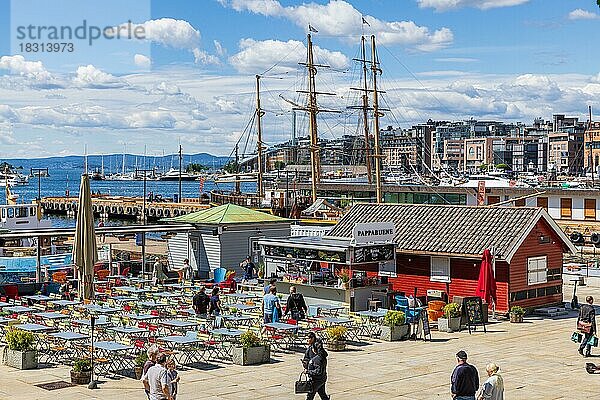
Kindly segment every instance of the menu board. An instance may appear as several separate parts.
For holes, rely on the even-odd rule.
[[[420,317],[422,325],[423,339],[426,340],[429,335],[429,340],[431,340],[431,332],[429,323],[428,314],[426,309],[422,309],[420,312]]]
[[[484,332],[486,332],[485,323],[483,316],[483,308],[482,299],[479,297],[464,297],[463,300],[462,309],[463,315],[466,319],[467,326],[469,330],[469,333],[471,333],[471,328],[474,328],[479,324],[483,325]]]
[[[394,260],[394,245],[390,244],[391,245],[380,245],[365,247],[355,247],[353,250],[353,263],[361,263],[383,261],[389,261]]]

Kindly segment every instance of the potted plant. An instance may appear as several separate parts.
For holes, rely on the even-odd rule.
[[[235,307],[230,307],[229,310],[232,315],[237,315],[238,311],[239,310]]]
[[[461,316],[460,305],[456,303],[448,303],[443,307],[444,317],[438,319],[438,330],[451,333],[452,332],[459,331],[460,329]]]
[[[330,327],[325,330],[325,332],[328,338],[327,345],[327,349],[331,351],[341,351],[345,350],[346,346],[346,338],[347,328],[342,326],[337,326],[333,327]]]
[[[270,362],[270,345],[263,343],[256,333],[249,331],[242,334],[239,341],[239,346],[233,347],[232,358],[233,363],[239,365],[250,365],[268,363]]]
[[[404,312],[400,311],[389,310],[384,317],[383,324],[381,327],[381,332],[380,339],[388,341],[398,341],[408,336],[409,330],[409,325],[405,323],[406,319]]]
[[[134,360],[135,367],[134,368],[135,375],[137,380],[141,379],[143,370],[143,368],[148,359],[148,357],[146,351],[143,351],[137,355]]]
[[[8,349],[6,351],[6,365],[21,369],[34,369],[38,367],[37,357],[37,353],[35,345],[36,339],[33,333],[16,329],[10,329],[6,335],[6,341],[8,345]]]
[[[86,384],[90,383],[91,378],[92,368],[91,362],[88,358],[84,358],[78,360],[74,362],[73,367],[70,372],[71,378],[71,383],[79,385]]]
[[[513,323],[521,323],[523,322],[523,318],[525,311],[522,307],[518,306],[512,306],[510,310],[510,322]]]

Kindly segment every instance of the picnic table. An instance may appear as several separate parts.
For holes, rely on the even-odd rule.
[[[134,326],[120,326],[116,327],[109,327],[108,330],[112,331],[121,336],[128,337],[136,338],[145,336],[149,331],[149,330],[142,328]]]
[[[222,317],[226,324],[235,325],[250,325],[254,319],[253,317],[246,315],[222,315]]]
[[[87,304],[82,306],[82,308],[91,313],[106,314],[116,313],[116,312],[120,311],[120,309],[112,307],[106,307],[95,304]]]
[[[10,306],[11,304],[6,302],[0,301],[0,308]]]
[[[381,323],[383,319],[387,313],[387,310],[383,311],[366,310],[364,311],[358,311],[356,314],[367,320],[364,326],[364,330],[367,336],[374,337],[379,336],[381,328]]]
[[[233,347],[238,343],[240,336],[245,332],[239,329],[225,328],[219,328],[211,330],[211,335],[220,338],[221,347],[221,351],[217,350],[223,357],[227,359],[231,359]]]
[[[41,313],[36,313],[32,314],[36,317],[39,317],[43,319],[54,320],[69,318],[69,316],[58,312],[39,312]]]
[[[125,371],[133,368],[132,360],[129,356],[129,353],[134,349],[133,346],[126,345],[115,341],[100,341],[94,343],[94,351],[99,354],[96,359],[95,365],[98,369],[98,374],[102,374],[115,373],[119,371]]]
[[[138,305],[147,308],[155,308],[167,307],[171,306],[167,303],[163,303],[152,301],[142,301],[138,303]]]
[[[280,333],[280,335],[271,335],[271,343],[276,347],[283,347],[284,344],[288,349],[295,345],[296,341],[295,338],[297,331],[298,333],[299,326],[297,325],[278,322],[264,323],[264,327],[274,331]]]
[[[12,326],[16,329],[37,333],[38,332],[42,332],[52,330],[54,329],[54,327],[33,323],[28,323],[26,324],[19,324]]]
[[[17,314],[26,313],[30,313],[36,310],[23,306],[9,306],[11,307],[6,307],[2,310],[8,312]]]
[[[48,302],[59,307],[64,307],[73,306],[81,304],[81,302],[80,301],[68,300],[52,300]]]
[[[309,314],[312,315],[310,311],[312,309],[316,309],[318,315],[318,309],[322,312],[327,313],[333,316],[337,315],[337,313],[345,308],[345,306],[326,304],[313,304],[308,306],[309,310]]]
[[[178,363],[182,365],[187,365],[202,361],[204,358],[204,354],[206,349],[202,344],[203,342],[195,336],[188,335],[184,336],[178,335],[169,335],[171,336],[161,337],[157,339],[160,342],[165,344],[168,348],[174,352],[174,356]]]
[[[191,329],[197,326],[197,323],[193,321],[173,320],[164,320],[166,321],[161,321],[159,324],[164,327],[170,330],[180,331],[188,329]]]
[[[257,309],[261,307],[258,305],[250,305],[239,303],[237,303],[232,305],[227,305],[227,308],[231,309],[234,308],[238,310],[245,311],[247,311]]]
[[[30,300],[34,302],[48,301],[52,299],[51,297],[44,295],[30,295],[28,296],[23,296],[25,299]]]
[[[61,363],[67,362],[74,358],[79,358],[83,352],[79,351],[78,347],[72,344],[88,339],[90,336],[71,331],[62,331],[48,334],[49,340],[46,348],[42,352],[47,358],[48,363],[54,361]]]
[[[117,286],[113,288],[114,291],[135,294],[140,294],[149,292],[151,290],[139,288],[131,286]]]
[[[133,314],[129,313],[131,314],[125,314],[124,317],[137,321],[148,321],[157,319],[161,318],[157,315],[147,314]]]
[[[114,300],[114,301],[122,303],[123,302],[136,302],[138,299],[136,297],[119,295],[117,296],[110,297],[110,299]]]

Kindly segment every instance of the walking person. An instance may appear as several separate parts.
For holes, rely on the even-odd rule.
[[[147,349],[147,355],[148,359],[147,360],[144,364],[142,370],[142,376],[146,375],[150,367],[154,366],[156,363],[156,359],[159,353],[159,350],[157,346],[153,345]],[[150,392],[148,387],[144,384],[145,388],[145,392],[148,399],[150,399]]]
[[[189,281],[193,281],[194,276],[192,267],[190,264],[189,259],[185,258],[183,262],[183,279]]]
[[[278,318],[274,317],[274,313],[279,313],[276,315],[281,315],[281,307],[279,299],[276,295],[277,291],[275,286],[271,286],[268,294],[263,297],[262,311],[263,313],[263,321],[266,325],[266,323],[277,322]]]
[[[165,367],[166,359],[166,355],[162,354],[159,354],[156,359],[156,364],[149,368],[147,372],[141,377],[145,387],[149,392],[149,400],[173,400],[170,391],[170,384],[168,379],[167,370]]]
[[[167,371],[167,375],[170,386],[170,393],[173,400],[176,400],[176,397],[178,389],[178,384],[180,380],[176,367],[175,361],[173,358],[169,358],[165,364]]]
[[[256,268],[255,264],[253,263],[250,256],[248,256],[245,260],[240,263],[240,267],[243,269],[244,273],[242,282],[245,283],[250,280],[253,279],[255,270]]]
[[[465,351],[461,350],[456,354],[457,364],[451,376],[451,392],[454,400],[475,400],[475,394],[479,386],[479,378],[477,369],[474,366],[467,363],[467,355]]]
[[[327,368],[327,358],[328,354],[324,348],[322,340],[316,337],[315,332],[309,332],[307,340],[308,348],[305,353],[304,357],[302,361],[304,367],[309,378],[312,382],[312,391],[308,393],[306,399],[309,400],[313,400],[318,392],[321,400],[329,400],[330,396],[326,394]]]
[[[192,305],[197,317],[206,318],[208,313],[208,307],[210,302],[210,298],[205,291],[205,287],[202,286],[192,299]]]
[[[162,286],[167,278],[167,275],[166,275],[161,262],[160,261],[159,257],[155,257],[155,262],[153,266],[153,285],[157,285],[159,282]]]
[[[486,367],[486,371],[488,376],[487,380],[484,382],[477,400],[503,400],[504,388],[504,384],[502,376],[498,374],[499,368],[495,363],[488,363]]]
[[[302,294],[297,293],[297,290],[295,286],[290,286],[290,295],[287,300],[285,313],[283,315],[284,317],[289,314],[291,314],[291,318],[297,321],[305,318],[307,312],[307,308],[305,300]]]
[[[596,332],[595,311],[593,304],[593,296],[586,296],[586,304],[583,304],[580,308],[577,323],[577,329],[581,331],[584,335],[579,349],[579,353],[583,356],[588,358],[591,354],[591,345],[589,342]]]

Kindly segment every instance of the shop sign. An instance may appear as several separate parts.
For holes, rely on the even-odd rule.
[[[395,224],[392,222],[378,222],[376,223],[356,223],[353,230],[353,237],[356,244],[377,243],[384,243],[393,241],[395,234]]]

